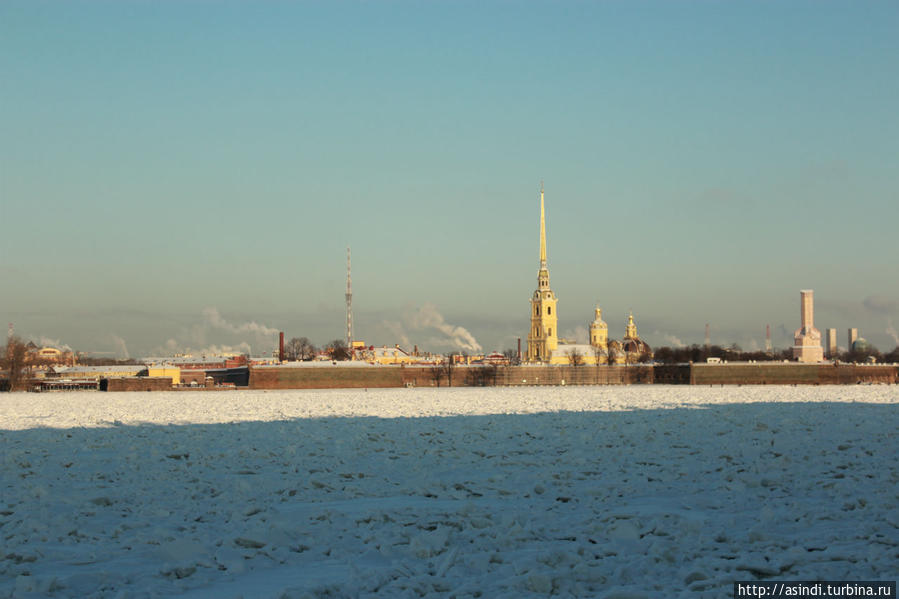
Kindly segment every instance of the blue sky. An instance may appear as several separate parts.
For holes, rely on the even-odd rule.
[[[880,349],[894,348],[899,316],[899,280],[895,275],[899,190],[899,5],[895,2],[335,2],[6,2],[0,4],[0,315],[25,337],[53,339],[80,349],[135,354],[229,346],[271,349],[273,329],[321,343],[344,335],[345,246],[352,245],[356,335],[375,344],[413,343],[442,352],[452,345],[431,317],[468,330],[487,350],[511,347],[527,332],[530,295],[536,285],[538,189],[545,180],[551,283],[558,296],[561,331],[577,337],[599,300],[613,337],[621,337],[628,309],[651,345],[701,342],[709,321],[715,342],[763,345],[765,323],[771,323],[776,346],[787,347],[799,319],[799,289],[815,288],[817,327],[858,328]]]

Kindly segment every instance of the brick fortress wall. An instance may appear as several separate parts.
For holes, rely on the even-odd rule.
[[[100,391],[172,391],[172,378],[168,377],[117,377],[113,378],[101,379],[100,384]]]
[[[672,384],[719,385],[780,384],[899,384],[898,367],[887,365],[851,365],[779,363],[740,364],[646,365],[612,366],[501,366],[497,367],[457,366],[453,371],[451,385],[444,371],[439,376],[429,367],[390,366],[376,367],[320,367],[310,368],[272,367],[252,368],[250,372],[250,388],[263,389],[387,388],[408,386],[423,387],[571,385]]]

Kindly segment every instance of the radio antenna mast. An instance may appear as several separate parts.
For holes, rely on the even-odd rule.
[[[346,299],[346,344],[349,352],[352,356],[353,328],[352,305],[351,268],[351,259],[350,248],[347,246],[347,284],[345,297]]]

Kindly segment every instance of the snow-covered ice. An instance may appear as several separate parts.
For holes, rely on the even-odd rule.
[[[641,387],[344,390],[334,391],[6,394],[0,396],[0,597],[469,597],[731,597],[733,580],[896,580],[899,569],[899,387]]]

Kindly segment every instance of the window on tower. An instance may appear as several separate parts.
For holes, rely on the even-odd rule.
[[[551,306],[548,306],[547,309],[547,314],[550,315],[551,315],[552,311],[551,313]]]

